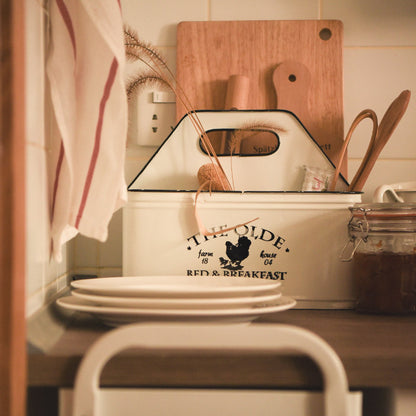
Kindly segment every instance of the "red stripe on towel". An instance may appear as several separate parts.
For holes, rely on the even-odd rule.
[[[53,189],[52,203],[51,212],[51,222],[53,222],[54,216],[55,207],[56,199],[57,192],[60,175],[63,160],[64,156],[64,149],[63,142],[61,139],[59,154],[55,172],[55,179]]]
[[[98,120],[96,128],[94,147],[93,150],[87,175],[85,183],[81,201],[76,219],[75,227],[78,228],[80,222],[84,211],[95,168],[100,148],[102,128],[106,104],[110,95],[111,89],[114,82],[118,66],[117,58],[114,58],[111,65],[100,103]]]
[[[76,46],[75,33],[70,15],[68,10],[63,0],[56,0],[57,5],[64,22],[67,28],[71,41],[73,49],[74,57],[76,57]]]

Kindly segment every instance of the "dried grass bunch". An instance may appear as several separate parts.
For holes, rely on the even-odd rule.
[[[213,176],[212,180],[219,184],[219,190],[231,190],[231,186],[224,171],[213,147],[198,117],[184,91],[177,82],[173,73],[168,66],[165,59],[161,55],[153,46],[140,40],[136,32],[126,26],[124,30],[125,40],[126,55],[129,60],[140,61],[145,64],[147,70],[136,73],[128,83],[127,90],[127,94],[129,98],[140,88],[151,85],[155,85],[172,90],[177,98],[183,105],[195,129],[201,137],[203,146],[210,159],[210,164],[213,165],[211,172]]]
[[[142,88],[152,86],[173,91],[177,99],[182,103],[193,126],[200,136],[202,145],[205,151],[210,159],[210,163],[201,166],[198,172],[198,179],[200,186],[196,194],[195,205],[195,217],[201,234],[208,236],[217,234],[218,232],[213,233],[208,231],[199,217],[197,210],[197,199],[200,192],[204,190],[213,191],[228,191],[233,189],[230,183],[214,149],[198,117],[184,91],[177,82],[175,76],[168,66],[166,61],[158,51],[151,45],[140,40],[136,32],[128,27],[124,28],[126,56],[128,60],[135,61],[140,61],[145,65],[146,69],[138,72],[128,80],[127,93],[129,99]],[[278,130],[277,126],[266,126],[259,124],[246,126],[242,129],[236,130],[230,143],[231,148],[233,153],[240,142],[247,138],[247,134],[254,134],[260,130]],[[231,230],[256,220],[256,218],[243,224],[236,225],[220,232]]]

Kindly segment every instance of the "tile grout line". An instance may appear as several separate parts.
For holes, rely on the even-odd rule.
[[[45,306],[47,306],[56,295],[63,290],[68,287],[68,279],[70,275],[69,270],[59,276],[49,283],[28,296],[26,299],[26,317],[28,318],[41,309]]]
[[[416,45],[344,45],[344,49],[369,49],[390,50],[397,50],[395,49],[404,50],[416,50]]]

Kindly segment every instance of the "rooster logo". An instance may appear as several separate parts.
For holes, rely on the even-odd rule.
[[[222,269],[238,270],[243,268],[241,262],[249,256],[249,249],[251,242],[248,238],[244,236],[240,236],[236,245],[232,244],[230,241],[226,241],[226,253],[228,260],[220,256],[220,261]]]

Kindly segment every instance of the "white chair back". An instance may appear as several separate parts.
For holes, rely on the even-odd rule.
[[[245,326],[236,325],[194,324],[183,324],[170,323],[166,324],[132,324],[112,330],[96,341],[85,354],[77,373],[74,390],[73,416],[98,416],[100,389],[99,383],[101,371],[110,358],[126,349],[133,348],[141,348],[147,350],[163,350],[170,349],[188,351],[214,351],[251,352],[255,353],[268,352],[283,354],[300,354],[308,356],[318,365],[322,372],[324,384],[324,407],[326,416],[348,416],[348,384],[344,368],[340,359],[333,349],[323,340],[315,334],[302,328],[286,325],[256,324]]]

